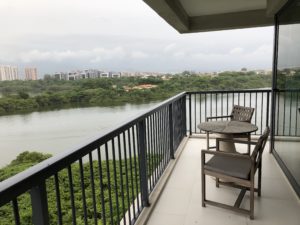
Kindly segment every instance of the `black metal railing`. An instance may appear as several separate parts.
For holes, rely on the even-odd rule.
[[[233,105],[240,105],[255,108],[251,123],[256,124],[259,129],[255,134],[262,134],[265,126],[269,124],[270,113],[271,93],[271,89],[258,89],[256,90],[248,90],[226,91],[216,91],[194,92],[187,92],[188,100],[188,128],[190,135],[203,133],[197,128],[198,124],[206,121],[206,117],[217,116],[221,116],[230,115]]]
[[[274,117],[275,121],[274,134],[276,136],[280,136],[299,137],[300,135],[300,124],[299,115],[298,115],[300,111],[299,107],[300,107],[299,101],[300,99],[300,90],[298,89],[296,90],[276,90],[274,91],[275,95],[275,104],[277,105]]]
[[[113,129],[102,134],[83,145],[57,156],[52,157],[0,183],[0,224],[33,224],[37,225],[48,224],[134,224],[139,215],[144,207],[149,205],[148,199],[150,195],[170,161],[174,157],[174,153],[186,134],[186,93],[181,93],[151,109],[145,113]],[[3,215],[2,208],[8,209],[10,213]]]
[[[269,122],[271,91],[266,89],[260,90],[222,91],[192,92],[182,93],[169,99],[144,113],[115,128],[101,134],[83,145],[57,156],[51,158],[0,183],[0,224],[60,224],[134,224],[145,206],[149,205],[149,197],[160,179],[183,139],[188,133],[192,135],[201,133],[197,128],[198,123],[204,122],[207,116],[229,115],[234,104],[254,107],[255,111],[252,122],[259,127],[257,134],[261,134],[264,128]],[[3,207],[10,213],[4,215]]]

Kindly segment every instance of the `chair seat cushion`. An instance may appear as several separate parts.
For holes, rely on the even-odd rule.
[[[230,176],[243,179],[249,179],[250,172],[251,168],[251,161],[249,157],[249,159],[237,158],[222,156],[215,155],[205,164],[204,168],[207,170],[214,172],[221,173],[221,174]]]

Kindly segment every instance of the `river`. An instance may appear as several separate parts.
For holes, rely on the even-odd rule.
[[[147,104],[141,104],[139,105],[127,104],[123,106],[107,107],[97,107],[79,108],[67,109],[43,112],[34,112],[29,114],[2,116],[0,118],[0,155],[0,168],[8,164],[20,153],[24,151],[37,151],[46,153],[50,153],[54,155],[79,144],[91,137],[93,137],[102,130],[114,126],[155,105],[157,103],[151,103]]]

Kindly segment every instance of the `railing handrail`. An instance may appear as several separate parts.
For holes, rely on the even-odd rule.
[[[300,89],[286,89],[282,90],[278,89],[275,89],[276,92],[299,92],[300,90]]]
[[[187,91],[186,94],[203,94],[207,93],[205,94],[222,93],[252,93],[261,92],[265,93],[273,91],[270,89],[272,88],[262,88],[260,89],[244,89],[238,90],[240,89],[232,90],[216,90],[200,91]]]
[[[103,131],[95,137],[89,139],[82,144],[62,153],[52,157],[40,163],[1,182],[0,183],[0,206],[1,206],[12,200],[14,198],[25,192],[31,188],[36,186],[46,179],[77,160],[82,157],[86,155],[91,151],[96,149],[98,146],[103,144],[107,141],[124,131],[153,113],[158,111],[162,108],[172,103],[186,95],[186,92],[182,92],[158,104],[143,112],[124,122],[109,129]]]

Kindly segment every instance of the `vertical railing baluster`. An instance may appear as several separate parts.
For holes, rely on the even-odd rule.
[[[34,225],[49,225],[49,214],[48,207],[47,194],[45,181],[44,181],[37,186],[31,188],[30,191],[31,200],[32,212],[32,221]]]
[[[276,135],[279,135],[279,113],[280,115],[279,106],[280,92],[276,92],[275,90],[275,96],[277,93],[277,120],[276,125],[277,123],[276,131],[277,129]]]
[[[147,166],[146,149],[146,145],[145,140],[146,142],[145,131],[145,120],[143,120],[138,122],[138,143],[140,158],[140,174],[141,186],[141,190],[142,206],[147,207],[150,205],[149,202],[148,194],[147,175]]]
[[[191,105],[191,100],[192,102],[191,97],[192,96],[190,92],[189,94],[189,132],[191,136],[192,134],[192,120]]]
[[[146,118],[145,117],[146,126],[147,130],[146,128],[146,134],[147,142],[146,140],[147,146],[147,155],[148,163],[149,165],[148,164],[149,171],[153,171],[153,164],[151,159],[152,157],[152,155],[151,150],[152,152],[150,137],[151,126],[150,125],[150,116]],[[151,191],[152,189],[153,178],[152,174],[149,174],[149,178],[148,180],[150,188]]]
[[[139,169],[138,167],[139,163],[137,163],[137,157],[136,148],[137,150],[136,143],[136,134],[135,130],[136,126],[134,126],[133,129],[133,144],[134,160],[135,176],[136,193],[137,203],[138,212],[140,212],[141,209],[140,208],[139,192],[138,177],[138,173]],[[153,160],[152,162],[152,170],[151,178],[153,173]],[[153,157],[151,153],[151,161]],[[152,178],[152,182],[153,182],[153,178]],[[150,119],[150,117],[147,118]]]
[[[105,146],[106,167],[106,171],[108,186],[109,202],[110,214],[111,224],[113,224],[114,223],[113,218],[113,208],[112,203],[111,182],[110,170],[109,157],[108,148],[108,144],[106,141],[104,148]]]
[[[196,108],[197,110],[196,104],[197,94],[194,94],[194,133],[196,133],[196,127],[197,119],[197,115]]]
[[[167,105],[164,110],[164,115],[163,113],[164,117],[163,119],[164,125],[163,127],[164,131],[164,147],[165,163],[165,168],[169,161],[170,151],[169,145],[170,147],[169,141],[169,137],[168,133],[169,129],[168,130],[169,122],[168,118],[169,116],[169,109]]]
[[[221,93],[221,116],[223,116],[223,93]],[[222,120],[223,122],[223,117]]]
[[[162,125],[161,120],[162,114],[161,109],[158,113],[158,124],[159,130],[158,128],[159,134],[158,143],[159,147],[158,145],[159,151],[159,164],[160,166],[159,174],[160,178],[163,172],[163,157],[162,140]]]
[[[166,117],[168,116],[167,107],[164,107],[163,111],[162,112],[162,138],[163,154],[163,162],[164,166],[163,171],[165,167],[166,167],[168,159],[168,152],[169,146],[167,145],[166,130],[166,121],[167,121]]]
[[[56,195],[56,199],[57,215],[57,220],[59,225],[62,225],[62,219],[61,204],[60,195],[59,180],[58,175],[59,174],[55,173],[54,178],[55,189]]]
[[[207,116],[207,94],[206,93],[204,94],[205,100],[205,115],[204,119],[206,120]]]
[[[131,128],[129,128],[128,131],[127,139],[128,141],[129,160],[130,174],[131,190],[131,196],[132,204],[131,204],[133,208],[133,218],[136,219],[136,209],[135,204],[134,187],[134,181],[133,174],[132,157],[132,151],[131,147],[132,149],[131,138]]]
[[[284,112],[283,110],[283,136],[285,136],[285,129],[286,115],[286,94],[287,96],[286,92],[283,93],[284,97],[284,101],[283,106],[284,104],[283,108]]]
[[[68,167],[68,174],[69,182],[70,196],[72,212],[72,221],[73,225],[76,225],[76,211],[75,207],[74,192],[73,184],[72,169],[70,164]]]
[[[295,121],[296,119],[295,130],[295,136],[297,136],[298,124],[297,126],[298,122],[298,109],[299,111],[298,107],[298,103],[299,99],[298,96],[299,92],[297,90],[296,95],[296,117]]]
[[[99,181],[100,189],[100,193],[101,203],[102,215],[101,217],[102,221],[100,221],[104,224],[106,224],[106,214],[105,209],[104,192],[103,175],[102,164],[102,160],[101,151],[100,147],[97,148],[98,164]]]
[[[210,93],[210,117],[212,117],[212,93]]]
[[[125,174],[126,184],[125,182],[126,186],[127,198],[127,202],[129,209],[128,207],[128,212],[129,224],[131,224],[131,219],[132,219],[131,215],[130,204],[130,192],[129,187],[128,183],[129,184],[128,170],[127,159],[128,161],[127,154],[127,148],[126,137],[125,132],[121,133],[123,134],[123,150],[124,156],[125,172],[126,170]]]
[[[264,133],[263,132],[263,126],[262,128],[263,122],[263,115],[264,101],[263,93],[261,93],[261,126],[260,124],[261,129],[261,133],[260,134]]]
[[[255,93],[255,124],[257,124],[257,90]],[[255,131],[255,134],[257,134],[257,131]]]
[[[156,124],[157,128],[156,133],[157,131],[156,141],[157,145],[158,161],[158,165],[157,163],[158,171],[158,180],[160,177],[161,161],[161,157],[160,144],[160,125],[159,127],[160,121],[159,115],[160,116],[159,110],[156,115]]]
[[[156,127],[154,125],[154,115],[155,114],[151,115],[150,119],[151,129],[151,144],[152,160],[153,169],[152,173],[154,177],[152,185],[153,188],[157,180],[157,171],[156,164],[157,166],[156,159],[156,154],[155,131]]]
[[[187,120],[186,105],[186,95],[184,95],[182,101],[183,110],[182,108],[183,116],[182,114],[183,119],[183,128],[184,136],[188,135],[187,134],[187,122],[186,124]]]
[[[199,108],[200,118],[200,123],[202,123],[202,95],[200,92],[199,97],[199,107],[200,109]]]
[[[169,145],[170,151],[170,158],[172,159],[176,158],[174,156],[174,138],[173,117],[173,106],[172,102],[169,106],[169,132],[170,138],[169,136],[170,142],[170,147]]]
[[[232,95],[232,108],[235,104],[234,102],[235,96],[235,92],[233,90]]]
[[[226,96],[227,100],[227,109],[226,114],[227,116],[229,112],[228,107],[229,109],[229,93],[227,91],[227,98]],[[228,120],[228,119],[227,118],[227,120]]]
[[[158,138],[158,121],[157,114],[158,114],[157,111],[154,115],[154,119],[153,120],[155,132],[154,133],[155,149],[155,158],[156,164],[155,168],[156,172],[156,182],[158,181],[159,177],[159,153],[158,140],[157,142]]]
[[[267,92],[267,106],[266,121],[266,126],[269,126],[269,120],[270,106],[270,92]]]
[[[122,199],[121,197],[122,201],[122,205],[123,221],[124,225],[126,225],[125,204],[125,198],[124,193],[123,180],[122,157],[121,148],[121,144],[120,135],[117,136],[118,147],[118,151],[119,165],[120,179],[121,193]]]
[[[80,180],[82,196],[83,209],[84,217],[84,221],[85,225],[87,225],[88,224],[87,219],[87,213],[86,196],[85,191],[84,176],[83,165],[82,158],[80,158],[79,161],[80,176]]]
[[[119,224],[120,218],[119,201],[118,188],[117,173],[116,164],[115,147],[115,141],[114,137],[111,141],[112,147],[113,168],[114,180],[114,185],[116,201],[117,221]],[[121,160],[120,158],[119,160]]]
[[[291,121],[292,117],[292,103],[293,93],[291,90],[290,95],[290,111],[289,115],[290,113],[289,118],[289,136],[291,136],[291,130],[292,122],[291,124],[292,119]]]
[[[90,180],[92,192],[92,198],[93,208],[94,224],[96,225],[98,224],[97,211],[96,201],[95,184],[94,171],[94,167],[92,154],[93,153],[89,152],[89,162],[90,176]]]
[[[218,107],[217,103],[218,99],[217,101],[217,95],[218,95],[216,92],[215,97],[215,107],[216,113],[215,111],[215,116],[218,116],[218,108],[217,105]]]
[[[13,212],[14,216],[15,225],[20,225],[20,221],[19,208],[17,198],[14,198],[12,201]]]

